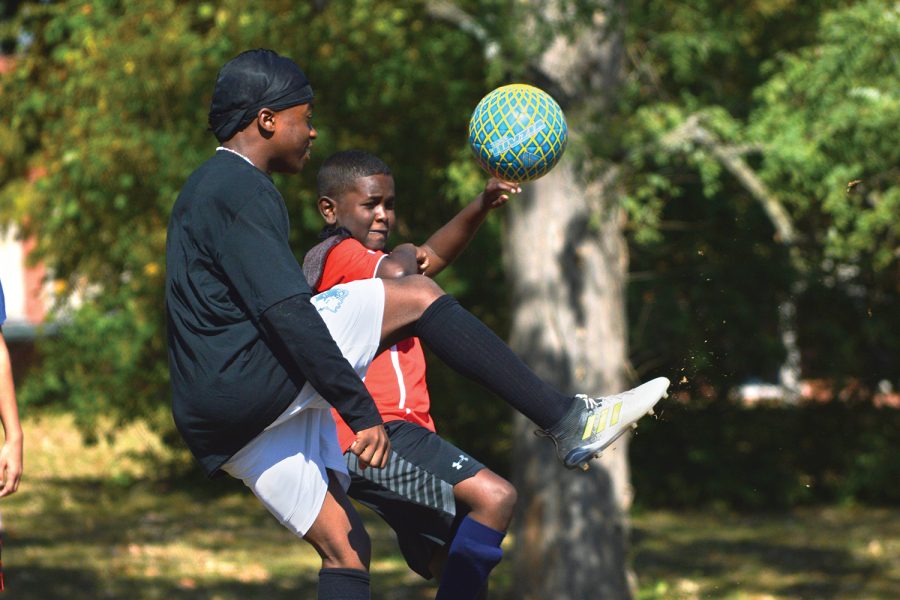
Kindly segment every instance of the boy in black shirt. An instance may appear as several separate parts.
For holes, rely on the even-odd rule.
[[[566,396],[539,380],[497,337],[428,278],[414,275],[394,280],[371,279],[338,286],[314,298],[288,245],[288,219],[283,200],[268,174],[272,172],[296,173],[304,167],[317,134],[311,123],[313,93],[305,74],[292,61],[265,49],[243,53],[222,67],[217,79],[208,120],[222,146],[188,178],[173,209],[168,231],[166,298],[174,420],[187,445],[210,476],[221,469],[246,483],[281,523],[312,544],[322,557],[318,598],[368,599],[369,538],[344,492],[349,479],[328,407],[333,406],[357,435],[350,448],[362,466],[384,467],[391,447],[377,410],[360,378],[377,351],[415,334],[453,369],[483,384],[530,417],[552,438],[566,467],[581,464],[612,441],[611,436],[639,418],[662,397],[669,382],[660,378],[622,396],[598,399]],[[602,432],[593,427],[597,419],[611,411],[621,423]],[[476,543],[466,552],[493,552]]]

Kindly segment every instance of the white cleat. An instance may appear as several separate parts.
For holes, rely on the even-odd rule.
[[[585,470],[591,457],[599,454],[646,414],[652,413],[652,408],[660,399],[667,397],[668,379],[661,376],[631,390],[611,396],[593,398],[583,395],[576,396],[575,402],[565,417],[551,429],[535,432],[552,439],[556,446],[558,455],[568,469],[578,466]]]

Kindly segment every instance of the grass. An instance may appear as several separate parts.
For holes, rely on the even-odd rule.
[[[801,508],[776,514],[739,514],[720,512],[700,512],[682,513],[659,511],[637,514],[634,519],[633,543],[635,548],[634,565],[643,585],[639,597],[643,599],[679,599],[712,598],[752,600],[783,599],[892,599],[900,596],[900,510],[852,507]]]
[[[197,473],[186,479],[167,478],[150,466],[185,459],[166,450],[146,427],[135,426],[122,433],[116,443],[84,447],[69,418],[61,415],[26,420],[26,473],[18,494],[0,501],[4,527],[4,564],[9,597],[19,599],[261,599],[314,598],[318,559],[312,550],[275,523],[241,484],[225,478],[209,483]],[[699,511],[693,512],[648,511],[634,514],[633,565],[639,577],[639,597],[645,600],[711,598],[758,600],[774,598],[896,598],[900,585],[900,509],[828,507],[765,515]],[[374,543],[373,599],[406,600],[433,598],[434,587],[410,572],[397,552],[391,532],[363,510]],[[510,563],[504,560],[495,575],[501,586],[511,580]],[[511,594],[499,588],[493,598],[511,598]]]

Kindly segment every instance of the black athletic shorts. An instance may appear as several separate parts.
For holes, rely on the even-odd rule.
[[[436,550],[449,543],[463,514],[458,513],[452,489],[454,485],[475,475],[484,465],[428,429],[406,421],[396,420],[384,424],[391,442],[391,453],[386,468],[360,470],[356,455],[350,452],[345,453],[351,478],[348,495],[379,514],[396,533],[400,548],[410,568],[425,578],[430,580],[429,564]]]

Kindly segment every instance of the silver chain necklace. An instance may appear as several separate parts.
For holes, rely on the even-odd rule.
[[[222,146],[218,146],[215,151],[223,150],[229,152],[238,156],[245,160],[251,165],[255,167],[255,165],[248,157],[233,149]]]

